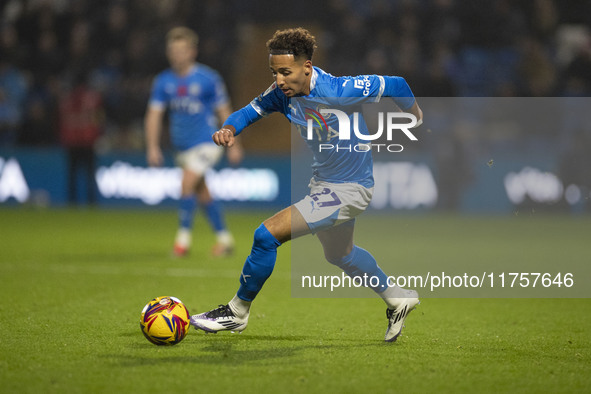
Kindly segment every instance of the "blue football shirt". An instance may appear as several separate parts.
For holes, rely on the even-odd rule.
[[[216,108],[229,102],[227,91],[221,76],[213,69],[197,62],[186,76],[179,76],[171,69],[167,69],[156,76],[153,82],[149,106],[163,108],[169,108],[170,130],[172,145],[178,150],[185,150],[202,143],[213,143],[212,136],[218,127],[218,120],[215,112]]]
[[[354,182],[370,188],[374,185],[373,174],[373,162],[371,150],[355,151],[351,147],[370,142],[360,138],[352,131],[349,140],[339,139],[337,116],[325,116],[327,125],[322,133],[314,133],[312,140],[307,138],[307,110],[323,107],[344,108],[354,108],[364,103],[377,102],[383,97],[391,97],[403,111],[410,109],[416,100],[404,78],[392,76],[366,75],[351,77],[336,77],[314,66],[309,95],[290,99],[274,83],[262,94],[256,98],[248,105],[231,115],[224,123],[234,125],[237,134],[246,126],[273,112],[281,112],[296,127],[314,154],[314,162],[312,166],[316,180],[337,183]],[[361,121],[357,123],[362,134],[368,134],[365,122]],[[351,126],[354,121],[354,111],[347,111]],[[331,144],[334,149],[320,149],[320,144]]]

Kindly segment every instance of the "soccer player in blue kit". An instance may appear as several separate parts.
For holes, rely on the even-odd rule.
[[[313,177],[310,182],[310,194],[300,201],[267,219],[255,230],[253,246],[242,270],[238,292],[228,303],[210,311],[192,316],[191,323],[195,328],[211,333],[225,330],[242,331],[247,325],[251,304],[274,268],[278,247],[287,241],[306,234],[315,233],[322,245],[326,260],[340,268],[351,277],[379,277],[379,285],[372,288],[386,303],[388,324],[384,341],[393,342],[399,336],[406,318],[419,302],[417,291],[387,286],[387,277],[369,252],[354,244],[353,239],[355,217],[368,207],[373,191],[373,162],[370,149],[364,152],[352,152],[318,149],[320,139],[306,140],[314,152]],[[421,124],[423,115],[406,81],[400,77],[370,75],[357,77],[335,77],[312,65],[312,57],[315,47],[315,38],[303,27],[277,31],[267,43],[269,54],[269,65],[275,81],[267,90],[248,105],[228,117],[221,129],[214,133],[213,140],[220,146],[233,146],[237,135],[247,126],[273,112],[281,112],[293,123],[298,121],[295,114],[303,112],[292,98],[311,99],[325,97],[371,99],[376,102],[382,97],[391,97],[400,109],[416,117],[416,125]],[[364,141],[352,133],[350,140],[339,139],[338,133],[333,133],[328,142],[334,145],[345,143],[353,145]],[[323,201],[322,197],[330,198],[331,202]]]
[[[225,85],[219,74],[208,66],[196,62],[198,37],[194,31],[185,27],[175,27],[167,35],[167,44],[166,53],[171,67],[157,75],[153,83],[151,96],[145,118],[145,126],[147,157],[148,165],[159,166],[163,164],[163,157],[160,147],[160,140],[163,117],[167,107],[170,112],[170,133],[173,146],[177,150],[176,162],[182,169],[182,179],[179,212],[179,227],[174,243],[173,254],[179,257],[187,255],[191,245],[193,223],[198,201],[203,207],[209,222],[216,234],[217,241],[212,250],[213,256],[222,256],[230,254],[233,249],[233,237],[226,227],[219,203],[211,197],[205,181],[205,173],[221,159],[224,149],[212,142],[212,134],[218,127],[232,112]],[[242,159],[241,145],[237,144],[228,150],[228,159],[233,165]]]

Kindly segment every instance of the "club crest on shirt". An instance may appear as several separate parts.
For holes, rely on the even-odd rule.
[[[201,88],[199,84],[197,83],[193,83],[189,85],[189,94],[193,96],[196,96],[200,94]]]

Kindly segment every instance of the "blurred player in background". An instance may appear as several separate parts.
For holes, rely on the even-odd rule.
[[[152,91],[145,118],[145,126],[147,157],[148,164],[152,166],[160,166],[163,162],[160,140],[164,113],[169,108],[170,124],[170,133],[173,146],[177,150],[176,161],[183,171],[179,212],[179,227],[174,243],[173,254],[178,257],[185,256],[190,250],[195,213],[198,203],[203,207],[209,222],[216,234],[217,241],[212,250],[213,256],[223,256],[231,254],[234,242],[231,233],[227,230],[219,203],[212,198],[205,182],[205,173],[221,159],[224,149],[212,142],[212,134],[218,127],[232,112],[225,85],[219,74],[207,66],[196,62],[198,42],[198,35],[187,27],[177,27],[168,32],[166,53],[171,67],[157,75],[153,83]],[[242,159],[242,151],[241,145],[237,144],[228,149],[228,159],[234,165]]]
[[[349,140],[339,139],[338,132],[332,133],[327,131],[307,142],[314,152],[313,177],[310,182],[310,194],[300,201],[264,221],[255,231],[252,249],[244,264],[238,292],[229,303],[207,312],[192,316],[191,323],[195,328],[211,333],[225,330],[240,331],[246,329],[251,304],[274,269],[278,247],[288,240],[310,233],[316,234],[323,247],[325,258],[352,277],[377,277],[380,283],[372,289],[386,302],[388,323],[385,340],[392,343],[399,336],[408,313],[419,303],[417,291],[388,286],[388,278],[369,252],[355,245],[353,241],[355,217],[366,209],[371,199],[374,185],[371,149],[363,152],[327,151],[318,150],[320,141],[344,147],[345,142],[351,146],[367,141],[356,135]],[[266,43],[269,53],[269,65],[276,82],[248,105],[229,116],[222,128],[213,135],[213,141],[222,146],[233,146],[237,135],[247,126],[273,112],[281,112],[294,124],[304,126],[300,101],[290,100],[296,97],[321,100],[325,98],[358,98],[357,102],[369,98],[376,102],[382,97],[391,97],[402,110],[415,116],[419,126],[423,115],[406,81],[400,77],[369,75],[358,77],[335,77],[312,65],[312,57],[315,47],[315,39],[306,29],[299,28],[279,31]]]
[[[103,100],[100,94],[89,86],[86,74],[78,73],[74,78],[72,89],[62,96],[59,101],[59,132],[61,145],[66,148],[68,160],[68,195],[70,204],[77,204],[78,200],[79,171],[84,175],[86,187],[86,197],[89,204],[94,205],[97,200],[97,190],[95,177],[96,161],[95,145],[103,131],[105,119]]]

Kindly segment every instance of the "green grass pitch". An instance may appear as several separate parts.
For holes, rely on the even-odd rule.
[[[408,318],[403,334],[395,344],[382,343],[386,322],[383,303],[376,299],[292,299],[290,289],[290,245],[280,247],[277,268],[253,306],[248,329],[241,334],[222,333],[214,335],[191,330],[183,342],[173,347],[157,347],[146,341],[139,329],[140,310],[150,299],[162,295],[178,296],[194,314],[228,301],[237,289],[238,276],[252,241],[252,232],[268,214],[228,212],[227,220],[237,239],[237,255],[231,258],[211,259],[208,254],[214,238],[200,217],[195,234],[197,244],[189,259],[175,260],[168,257],[176,224],[176,212],[159,210],[42,210],[12,209],[0,208],[0,393],[144,393],[185,392],[279,393],[544,392],[591,392],[591,303],[589,299],[426,299]],[[581,240],[569,244],[569,253],[589,256],[590,218],[542,217],[520,224],[519,233],[557,224],[564,239]],[[492,226],[488,218],[419,215],[399,217],[398,225],[444,234],[448,228],[461,229],[463,221],[470,221],[469,232]],[[455,259],[472,259],[475,250],[438,244],[440,237],[430,237],[428,243],[435,250],[454,250]],[[392,242],[412,245],[417,232],[398,232]],[[539,233],[538,243],[562,247],[551,233]],[[440,255],[429,256],[429,248],[422,248],[421,259],[442,259]],[[496,225],[516,218],[508,217],[492,221]],[[499,244],[500,249],[514,246]],[[371,220],[370,214],[359,220]]]

